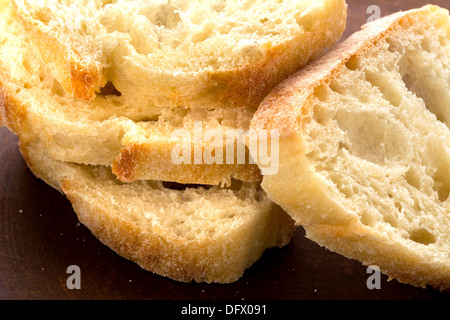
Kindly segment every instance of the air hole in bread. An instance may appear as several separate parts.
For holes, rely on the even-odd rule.
[[[407,171],[405,175],[405,179],[408,184],[418,190],[421,190],[421,180],[420,175],[413,169],[411,169]]]
[[[174,114],[174,118],[185,118],[189,113],[189,109],[183,106],[179,106],[172,109],[171,108],[171,112]],[[176,120],[174,119],[170,119],[174,121]]]
[[[394,203],[395,208],[397,209],[399,213],[401,213],[403,209],[403,206],[401,202],[397,201]]]
[[[365,76],[367,81],[375,88],[379,90],[382,95],[384,99],[394,106],[399,107],[403,98],[402,93],[394,86],[389,83],[381,76],[377,73],[365,69]]]
[[[315,97],[319,99],[321,101],[326,102],[328,97],[327,90],[328,90],[326,86],[324,85],[320,85],[315,88],[313,93]]]
[[[214,11],[219,13],[224,11],[225,9],[225,2],[217,2],[212,8]]]
[[[229,89],[229,85],[225,83],[216,83],[215,85],[209,86],[203,90],[201,91],[199,95],[203,97],[217,97],[218,100],[220,96],[222,98]]]
[[[51,92],[56,95],[62,97],[66,96],[66,92],[65,91],[61,85],[56,79],[52,79],[52,81]]]
[[[102,7],[104,7],[109,4],[115,3],[117,1],[111,0],[103,0],[102,3]]]
[[[81,20],[83,21],[80,21],[80,25],[78,31],[81,35],[88,35],[89,31],[87,23],[85,20]]]
[[[173,182],[169,182],[165,181],[163,182],[162,183],[163,187],[167,189],[185,191],[183,190],[192,189],[203,189],[207,190],[213,187],[208,185],[190,184],[182,184]]]
[[[36,18],[37,20],[41,22],[45,25],[47,25],[50,23],[51,19],[51,13],[49,9],[50,8],[45,7],[44,8],[40,8],[40,10],[35,12]]]
[[[149,14],[146,15],[152,23],[158,26],[166,28],[171,29],[175,28],[181,21],[180,15],[177,11],[177,8],[172,5],[169,0],[169,3],[159,5],[159,10],[148,10]]]
[[[297,23],[300,27],[302,27],[305,32],[310,32],[313,28],[315,23],[315,19],[314,15],[308,15],[303,13],[305,12],[301,12],[295,16]]]
[[[389,224],[394,227],[397,227],[398,225],[398,217],[395,211],[388,211],[390,212],[385,212],[383,216],[383,221]]]
[[[155,122],[159,121],[159,120],[161,116],[162,115],[154,115],[152,116],[142,117],[138,119],[136,119],[136,122]]]
[[[367,211],[363,211],[365,212],[360,213],[360,220],[363,225],[370,226],[374,226],[377,222],[377,216]]]
[[[195,44],[203,41],[209,38],[213,33],[215,29],[215,25],[212,23],[208,23],[210,24],[206,24],[201,31],[194,34],[191,38],[193,43]]]
[[[433,51],[432,46],[432,44],[429,39],[426,38],[428,37],[423,37],[423,39],[421,41],[421,47],[424,51],[431,52]]]
[[[449,39],[448,38],[447,36],[441,36],[439,37],[440,45],[443,46],[447,46],[448,44]]]
[[[359,60],[358,56],[354,55],[350,57],[345,64],[345,65],[347,68],[348,69],[354,71],[358,69],[359,67]]]
[[[426,57],[429,53],[414,49],[409,49],[403,53],[399,62],[401,76],[407,89],[418,97],[422,99],[427,109],[436,116],[437,119],[445,124],[450,128],[450,114],[448,106],[450,103],[450,85],[449,80],[445,81],[446,77],[442,72],[445,72],[445,65],[444,58],[434,57],[434,64],[428,63],[429,57]]]
[[[112,82],[107,82],[107,83],[103,88],[102,86],[100,93],[99,91],[98,95],[106,97],[107,96],[121,96],[121,94],[116,88]]]
[[[433,190],[437,193],[440,201],[444,202],[448,200],[450,195],[450,182],[445,180],[444,178],[438,175],[436,175],[432,178],[435,182],[433,186]]]
[[[329,120],[329,117],[327,108],[326,108],[320,104],[316,104],[313,108],[313,117],[316,122],[320,125],[325,126]]]
[[[22,63],[28,73],[29,72],[30,74],[34,74],[34,69],[32,65],[27,59],[23,59]]]
[[[341,85],[335,80],[333,80],[335,79],[331,80],[329,84],[329,88],[334,92],[340,94],[344,94],[345,92],[345,88]]]
[[[419,228],[412,230],[410,233],[410,239],[415,242],[422,244],[427,245],[435,243],[437,239],[435,235],[425,228]]]

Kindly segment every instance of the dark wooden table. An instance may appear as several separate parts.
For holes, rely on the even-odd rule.
[[[436,292],[430,288],[423,289],[401,284],[396,281],[387,281],[387,277],[382,276],[381,289],[368,290],[366,283],[369,276],[366,268],[356,261],[349,260],[322,248],[305,238],[303,230],[299,227],[291,244],[282,249],[273,249],[266,251],[262,258],[249,269],[240,281],[227,285],[188,284],[180,283],[155,275],[120,257],[99,242],[84,226],[79,224],[69,202],[63,196],[34,177],[27,168],[17,148],[17,138],[4,128],[0,128],[0,299],[6,300],[56,299],[60,300],[137,299],[172,300],[178,299],[233,300],[322,300],[326,299],[407,300],[449,299],[449,294]],[[344,39],[365,23],[370,15],[366,12],[370,5],[378,5],[382,15],[421,6],[427,3],[434,3],[450,9],[450,0],[432,1],[368,0],[350,0],[348,26]],[[78,265],[81,271],[81,290],[69,290],[66,285],[68,275],[67,268],[71,265]]]

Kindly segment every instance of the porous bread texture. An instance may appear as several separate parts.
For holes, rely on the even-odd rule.
[[[283,0],[277,1],[247,0],[243,1],[233,0],[190,1],[185,0],[157,1],[139,1],[133,0],[111,1],[13,0],[13,4],[39,56],[50,69],[53,75],[72,96],[91,101],[106,83],[111,82],[129,103],[143,109],[151,116],[161,113],[164,109],[181,105],[191,108],[215,108],[220,105],[235,107],[257,106],[273,87],[286,77],[336,43],[345,29],[346,5],[345,0]]]
[[[197,186],[199,187],[172,188],[170,184],[156,181],[135,182],[126,184],[118,181],[108,168],[99,166],[95,167],[72,164],[57,161],[40,153],[38,142],[27,145],[21,144],[21,151],[28,165],[34,174],[64,194],[71,202],[80,222],[86,226],[100,241],[123,257],[136,263],[146,270],[182,282],[230,283],[236,281],[243,276],[245,270],[257,260],[267,248],[282,247],[290,242],[294,229],[294,222],[286,213],[269,200],[258,184],[237,182],[228,188]]]
[[[199,109],[194,110],[180,106],[161,110],[161,114],[153,118],[144,116],[146,112],[121,96],[106,93],[99,95],[89,103],[69,96],[52,76],[46,67],[36,58],[8,1],[3,1],[0,25],[0,111],[6,125],[25,141],[40,139],[46,154],[58,160],[83,164],[113,166],[115,174],[123,181],[151,180],[174,181],[180,183],[195,183],[216,185],[222,183],[229,183],[234,179],[250,182],[260,181],[261,177],[258,167],[248,162],[244,164],[192,165],[187,164],[175,165],[171,158],[171,151],[180,141],[170,135],[178,129],[184,128],[192,133],[195,121],[201,121],[204,130],[213,128],[222,131],[248,128],[252,116],[256,108],[245,107],[235,108]]]
[[[251,128],[280,128],[280,168],[277,175],[264,177],[262,186],[272,200],[277,203],[305,228],[308,237],[322,245],[347,257],[362,261],[366,265],[378,265],[383,273],[401,282],[423,287],[430,285],[441,290],[450,289],[450,198],[450,20],[448,11],[435,6],[426,6],[419,9],[398,13],[369,24],[324,56],[280,85],[262,104],[252,122]]]

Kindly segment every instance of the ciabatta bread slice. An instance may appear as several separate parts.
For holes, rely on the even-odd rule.
[[[284,82],[267,97],[252,121],[252,129],[279,129],[280,137],[279,173],[272,176],[265,176],[262,185],[271,199],[280,205],[305,229],[309,238],[347,257],[360,260],[366,265],[378,265],[383,273],[402,282],[422,287],[429,285],[442,290],[450,288],[450,35],[450,20],[448,11],[435,6],[426,6],[419,9],[398,13],[370,23],[330,52]]]
[[[311,59],[336,42],[345,28],[346,5],[344,0],[296,1],[292,0],[275,1],[257,0],[244,1],[236,0],[208,0],[109,1],[13,0],[14,7],[40,57],[50,69],[53,75],[72,96],[91,101],[109,81],[124,97],[138,107],[154,113],[160,113],[162,109],[177,106],[212,108],[223,104],[236,107],[257,105],[276,84]]]
[[[80,222],[87,226],[98,239],[121,256],[138,264],[143,268],[154,273],[182,282],[231,283],[241,278],[245,270],[258,260],[266,248],[286,246],[291,239],[294,228],[293,220],[282,210],[271,202],[257,184],[237,183],[228,188],[197,186],[176,188],[170,184],[154,181],[136,182],[127,184],[119,182],[106,167],[93,167],[59,162],[40,153],[38,144],[21,145],[21,150],[30,168],[35,175],[64,194],[71,202]]]

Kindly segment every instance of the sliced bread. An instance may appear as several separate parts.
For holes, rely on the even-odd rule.
[[[179,137],[171,135],[179,129],[185,129],[194,137],[194,124],[200,121],[204,132],[210,128],[224,133],[228,130],[247,130],[256,106],[246,106],[231,108],[224,106],[201,108],[194,108],[184,105],[160,106],[157,112],[149,111],[146,104],[136,102],[128,96],[118,93],[112,84],[107,86],[90,102],[71,97],[51,74],[46,65],[39,60],[14,11],[8,1],[1,0],[0,37],[0,95],[4,102],[0,107],[6,125],[24,140],[40,140],[46,154],[58,160],[91,165],[103,165],[110,166],[121,181],[128,182],[139,180],[156,180],[216,185],[222,183],[229,183],[233,179],[256,183],[262,179],[258,167],[249,161],[229,163],[224,161],[212,164],[188,162],[176,165],[172,158],[172,152],[177,145],[185,142]],[[320,43],[313,50],[318,52],[335,42],[342,32],[339,23],[339,28],[335,26],[336,34],[330,31],[324,31],[328,40]],[[192,149],[206,150],[205,143],[192,139]],[[298,44],[296,39],[290,39],[298,45],[313,47],[308,39]],[[334,12],[334,17],[345,21],[345,12]],[[241,141],[236,140],[231,142],[236,148],[245,147]],[[274,68],[272,72],[281,72],[276,78],[284,76],[282,69]],[[225,159],[228,148],[229,143],[222,146]],[[307,58],[298,57],[297,62],[307,63]]]
[[[155,181],[136,182],[127,184],[119,182],[107,167],[93,167],[66,163],[54,160],[39,152],[39,145],[35,143],[27,145],[21,144],[21,151],[28,165],[34,174],[56,189],[61,191],[71,202],[80,222],[89,228],[98,239],[121,256],[134,262],[149,271],[182,282],[230,283],[239,279],[247,268],[259,259],[265,249],[273,247],[282,247],[290,242],[294,229],[294,222],[287,214],[269,200],[258,184],[235,182],[228,188],[198,186],[194,187],[179,186]]]
[[[110,1],[13,0],[14,7],[39,56],[70,95],[92,101],[107,83],[112,83],[124,97],[138,107],[156,115],[166,108],[181,105],[190,107],[214,108],[223,104],[236,107],[257,105],[276,84],[311,59],[336,42],[345,28],[346,5],[344,0],[299,1],[291,0],[274,1],[258,0],[212,0],[206,1],[178,0],[138,1],[134,0]]]
[[[398,13],[370,23],[324,56],[285,81],[267,97],[254,117],[251,127],[256,130],[279,128],[280,138],[279,172],[275,175],[265,176],[262,185],[269,197],[287,211],[299,225],[304,227],[309,238],[324,246],[349,258],[360,260],[366,265],[377,265],[382,272],[399,281],[421,287],[429,285],[442,290],[450,289],[450,18],[447,10],[430,5],[418,9]]]
[[[257,166],[248,163],[242,164],[206,165],[174,164],[171,160],[171,150],[182,141],[171,135],[179,129],[187,129],[191,134],[195,122],[200,121],[205,129],[212,128],[223,131],[230,129],[247,128],[255,108],[241,108],[208,110],[204,109],[195,111],[182,107],[165,110],[155,118],[144,117],[145,112],[137,108],[133,111],[132,103],[115,94],[113,90],[105,91],[90,103],[69,97],[43,64],[36,58],[8,1],[2,1],[0,24],[0,111],[5,124],[25,141],[40,140],[46,154],[58,160],[84,164],[113,166],[115,172],[120,179],[127,182],[150,179],[183,183],[197,183],[213,185],[230,182],[232,178],[247,181],[260,181],[260,174]]]

